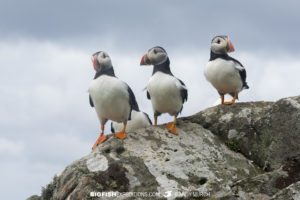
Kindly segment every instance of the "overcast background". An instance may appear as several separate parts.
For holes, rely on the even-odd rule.
[[[209,56],[210,41],[216,35],[229,35],[236,49],[231,55],[243,63],[247,71],[247,79],[250,89],[240,93],[240,101],[275,101],[282,97],[300,95],[299,77],[300,71],[300,2],[295,0],[276,1],[272,0],[266,1],[255,0],[246,2],[229,0],[225,1],[167,0],[163,1],[119,0],[106,1],[94,0],[77,1],[15,0],[0,0],[0,7],[0,144],[0,199],[25,199],[34,194],[40,194],[41,188],[51,181],[54,174],[58,174],[71,162],[89,153],[94,142],[99,134],[99,123],[94,109],[89,106],[87,89],[94,75],[91,59],[91,54],[102,49],[110,55],[117,76],[128,83],[134,91],[141,109],[152,115],[151,103],[146,98],[146,94],[142,91],[152,73],[152,67],[140,67],[139,63],[141,58],[148,49],[157,45],[164,47],[168,53],[171,61],[171,68],[174,74],[186,83],[189,90],[189,99],[185,105],[181,116],[191,115],[213,105],[218,97],[217,91],[204,79],[203,71]],[[165,115],[159,118],[159,123],[171,121],[172,117]],[[105,132],[109,133],[108,126]]]

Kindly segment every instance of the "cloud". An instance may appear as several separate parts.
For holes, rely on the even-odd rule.
[[[4,138],[0,138],[0,154],[2,157],[6,156],[4,157],[16,156],[21,154],[23,149],[24,149],[24,144],[20,141],[12,141]]]
[[[299,84],[292,84],[298,82],[298,75],[300,68],[300,64],[299,55],[291,55],[285,52],[281,52],[280,54],[268,54],[260,52],[256,54],[244,52],[240,53],[240,60],[244,63],[247,70],[248,77],[247,81],[248,81],[250,87],[249,91],[245,92],[245,98],[250,101],[265,100],[273,101],[288,96],[294,96],[299,95],[299,91],[300,87]]]
[[[192,1],[188,3],[177,0],[147,2],[135,0],[125,2],[121,0],[109,1],[97,1],[93,0],[81,1],[40,1],[32,0],[24,1],[13,0],[0,2],[0,37],[14,41],[18,36],[43,40],[48,40],[75,46],[98,47],[106,43],[107,38],[113,38],[114,43],[112,46],[126,50],[135,48],[140,50],[146,46],[160,45],[173,48],[177,46],[187,46],[193,48],[198,48],[204,46],[208,47],[210,41],[213,36],[226,33],[244,49],[251,50],[263,49],[272,50],[279,50],[283,48],[291,52],[300,52],[300,47],[294,43],[300,31],[300,26],[295,26],[300,16],[298,9],[300,3],[292,0],[287,0],[283,2],[270,0],[262,1],[241,2],[237,0],[230,0],[225,2],[215,1]]]
[[[59,173],[70,162],[90,152],[89,144],[96,138],[98,130],[97,122],[93,110],[88,107],[88,101],[87,90],[90,79],[94,75],[90,68],[90,56],[78,50],[74,51],[70,49],[48,42],[24,41],[13,43],[1,41],[0,50],[0,62],[3,67],[0,76],[1,83],[0,90],[1,103],[0,108],[1,113],[0,120],[1,134],[0,147],[1,157],[1,174],[2,180],[0,184],[2,189],[1,199],[20,199],[35,193],[40,193],[41,186],[45,186],[51,179],[55,173]],[[16,193],[15,188],[20,188]]]

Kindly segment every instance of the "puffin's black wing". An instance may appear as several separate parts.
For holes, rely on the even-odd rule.
[[[113,127],[113,122],[111,122],[111,133],[115,133],[115,131]]]
[[[229,59],[230,60],[231,60],[235,63],[239,65],[239,67],[237,68],[239,71],[240,76],[243,82],[243,87],[244,89],[248,89],[249,87],[246,81],[246,71],[243,65],[237,60],[229,56],[228,55]]]
[[[89,102],[91,107],[94,107],[94,104],[92,100],[91,95],[89,95]]]
[[[186,88],[181,87],[180,90],[181,95],[182,99],[182,103],[185,103],[183,102],[187,101],[188,97],[188,93]],[[183,80],[182,82],[181,80],[177,78],[177,79],[181,84],[182,85],[185,87],[186,87],[184,83],[183,84]]]
[[[152,125],[152,122],[147,113],[143,112],[144,114],[147,118],[150,124]]]
[[[94,107],[94,105],[93,101],[91,97],[91,95],[89,95],[89,102],[91,107]],[[96,74],[95,72],[94,80],[100,76],[102,75],[100,74],[102,73],[98,72]]]
[[[131,110],[139,111],[139,108],[134,94],[130,87],[127,85],[128,90],[127,88],[127,90],[129,94],[129,103],[131,107]]]
[[[149,92],[147,90],[147,99],[151,100],[149,99],[151,99]]]
[[[239,70],[239,73],[242,79],[243,83],[243,88],[248,89],[249,87],[246,81],[246,71],[244,68],[241,70]]]

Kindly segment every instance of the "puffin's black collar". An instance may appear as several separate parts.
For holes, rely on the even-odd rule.
[[[101,71],[96,73],[94,79],[95,79],[102,75],[106,75],[116,77],[114,73],[114,71],[113,67],[110,67],[110,68],[102,70]]]
[[[220,58],[226,60],[230,60],[228,54],[218,54],[214,53],[211,49],[210,56],[209,62],[210,61],[212,61],[218,58]]]
[[[159,65],[154,65],[153,70],[152,76],[153,75],[157,72],[162,72],[173,76],[173,75],[170,69],[170,64],[169,57],[165,62]]]

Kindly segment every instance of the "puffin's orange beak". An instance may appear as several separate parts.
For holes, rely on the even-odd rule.
[[[235,49],[231,41],[229,40],[231,39],[228,39],[227,44],[227,48],[228,52],[233,52]]]
[[[95,55],[93,58],[93,66],[96,71],[100,70],[97,68],[97,61]]]
[[[140,64],[141,65],[151,65],[151,59],[148,58],[147,54],[145,54],[142,58]]]
[[[141,65],[147,65],[145,59],[147,55],[146,53],[142,58],[140,64]]]
[[[96,56],[94,56],[93,59],[93,66],[95,70],[95,71],[99,72],[101,69],[103,63],[101,61],[100,64],[97,60]]]

